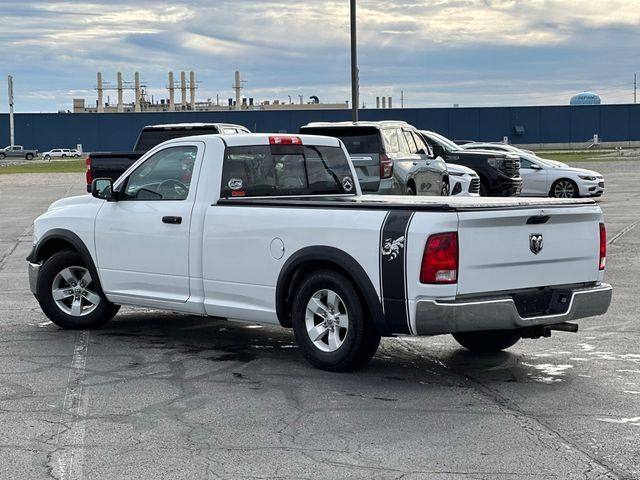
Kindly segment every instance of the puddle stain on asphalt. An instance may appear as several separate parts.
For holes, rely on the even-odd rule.
[[[561,364],[557,365],[553,364],[531,364],[523,362],[521,364],[538,370],[541,374],[537,375],[530,373],[527,374],[534,380],[541,383],[549,384],[562,382],[564,381],[563,377],[568,370],[574,368],[574,366],[569,364]]]

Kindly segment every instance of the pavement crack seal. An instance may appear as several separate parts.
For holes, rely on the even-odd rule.
[[[597,466],[599,478],[622,480],[631,477],[618,471],[588,450],[554,428],[546,422],[526,412],[512,401],[495,389],[488,386],[469,374],[458,370],[416,348],[404,339],[398,339],[408,350],[421,357],[437,364],[456,375],[466,380],[473,388],[496,404],[499,409],[515,418],[519,424],[527,433],[536,438],[539,444],[548,448],[554,448],[547,441],[561,442],[566,449],[577,454],[581,461],[585,462],[590,471],[595,471]]]
[[[83,474],[85,428],[84,420],[87,410],[87,397],[85,393],[83,384],[85,377],[86,361],[89,343],[89,331],[80,331],[77,335],[61,413],[60,424],[55,440],[55,450],[50,454],[48,466],[52,477],[59,480],[82,480]]]
[[[616,241],[632,230],[639,224],[640,224],[640,220],[637,221],[632,223],[628,225],[624,228],[617,234],[607,242],[609,246],[610,245],[614,245]]]

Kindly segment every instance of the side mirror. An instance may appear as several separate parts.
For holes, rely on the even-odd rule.
[[[535,164],[531,164],[530,169],[535,170],[542,170],[542,167],[538,166],[540,165]]]
[[[440,157],[444,158],[446,153],[444,147],[438,144],[434,144],[432,148],[434,157],[440,156]]]
[[[114,196],[113,187],[113,180],[109,178],[97,178],[92,181],[91,188],[91,194],[93,197],[109,201],[115,200]]]

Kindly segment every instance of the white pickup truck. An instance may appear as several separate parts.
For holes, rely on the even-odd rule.
[[[151,149],[117,180],[95,179],[92,194],[59,200],[34,222],[33,252],[27,257],[31,289],[46,315],[62,328],[87,329],[100,327],[115,315],[122,304],[292,327],[304,357],[319,368],[338,371],[355,368],[367,362],[376,352],[381,336],[451,334],[469,350],[495,351],[510,347],[520,339],[548,336],[551,330],[577,330],[568,320],[604,314],[611,302],[611,287],[603,282],[606,250],[606,235],[600,208],[592,200],[422,197],[362,195],[348,154],[338,139],[326,137],[252,134],[195,136],[171,140]]]

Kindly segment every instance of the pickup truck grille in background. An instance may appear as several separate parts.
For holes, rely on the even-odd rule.
[[[512,178],[516,178],[520,176],[519,169],[520,171],[520,161],[519,157],[506,157],[502,162],[502,166],[501,171],[506,175]]]
[[[480,190],[480,182],[479,178],[473,178],[470,183],[469,188],[469,193],[475,194],[479,194]]]

